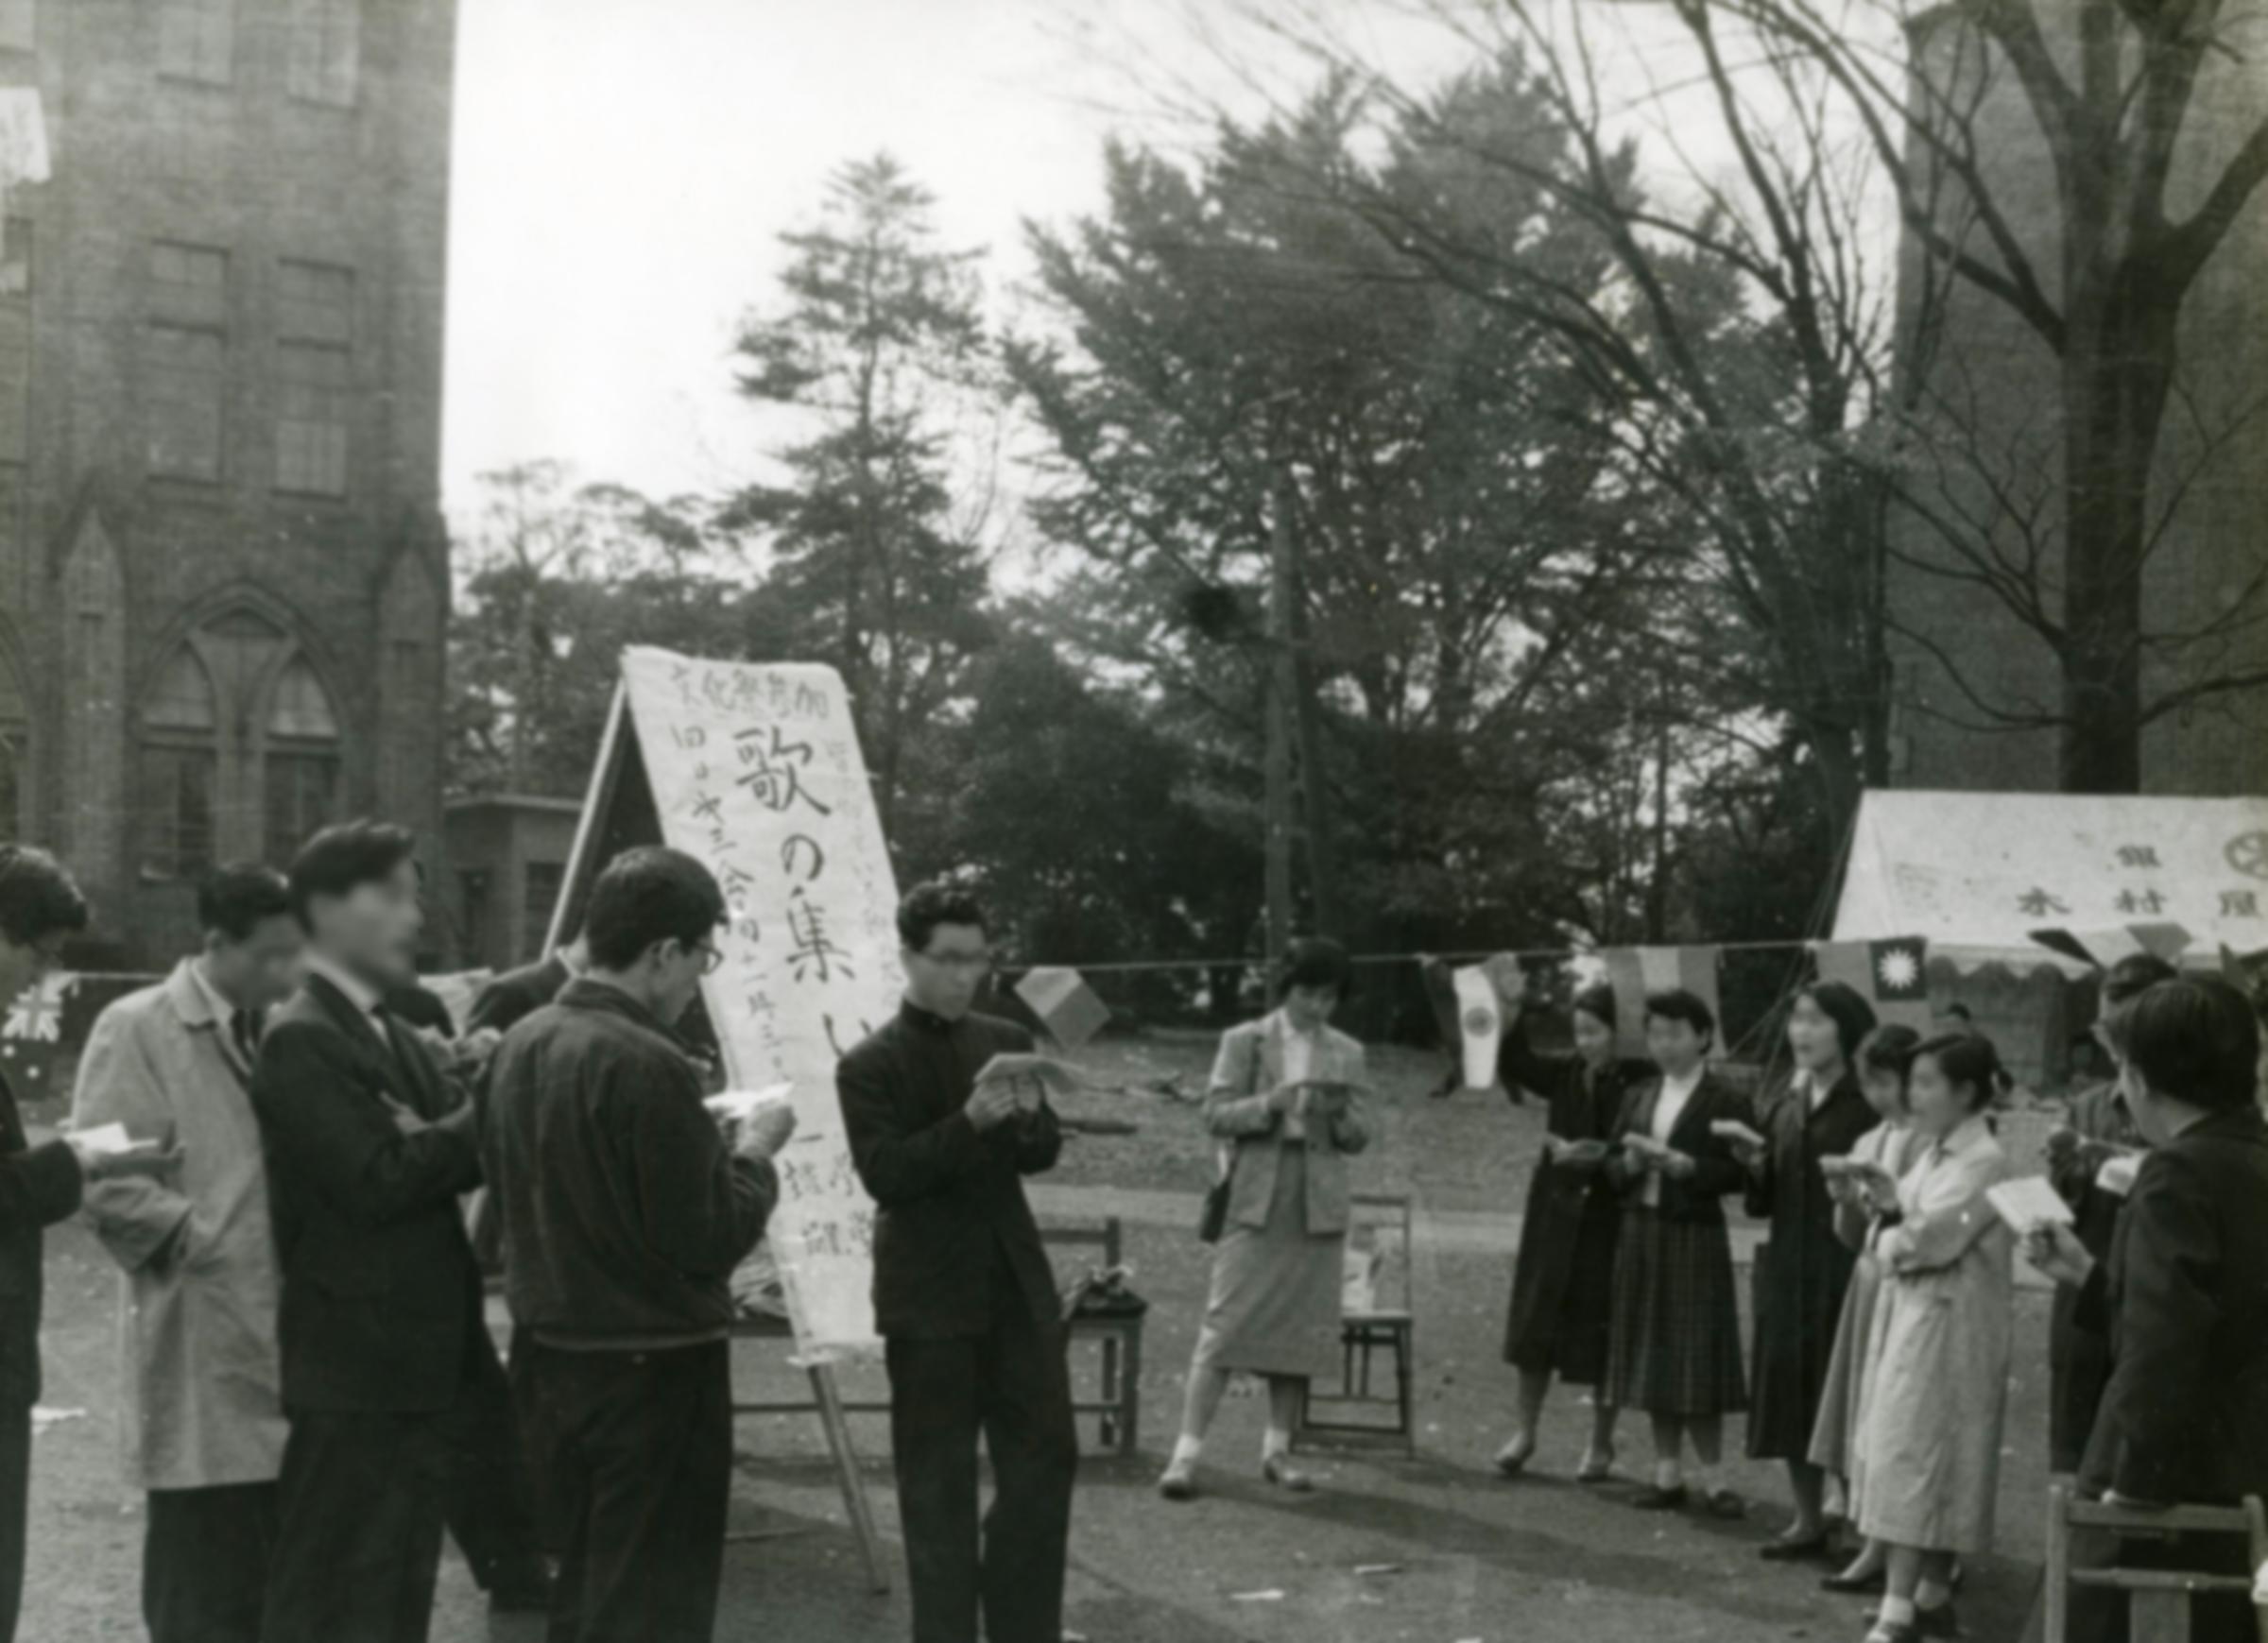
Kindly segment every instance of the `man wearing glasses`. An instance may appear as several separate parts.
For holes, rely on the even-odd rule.
[[[725,1134],[704,1105],[701,1079],[675,1027],[720,959],[713,939],[728,910],[720,886],[703,864],[679,851],[651,847],[619,855],[594,880],[585,924],[588,969],[508,1032],[496,1053],[485,1100],[484,1154],[501,1216],[507,1295],[515,1326],[513,1374],[524,1428],[562,1554],[549,1634],[556,1643],[708,1643],[715,1619],[732,1468],[730,1275],[761,1239],[780,1190],[772,1160],[794,1130],[794,1110],[782,1103],[761,1104]]]
[[[1021,1178],[1052,1168],[1060,1150],[1060,1128],[1040,1091],[977,1076],[994,1055],[1031,1051],[1032,1037],[1016,1025],[971,1011],[990,962],[985,913],[967,892],[933,882],[908,894],[896,916],[907,982],[903,1008],[839,1062],[838,1088],[855,1167],[876,1206],[874,1303],[891,1386],[892,1442],[912,1594],[915,1643],[975,1643],[980,1628],[989,1643],[1059,1643],[1071,1500],[1077,1456],[1058,1295]],[[996,1498],[979,1525],[979,1433],[992,1463]]]

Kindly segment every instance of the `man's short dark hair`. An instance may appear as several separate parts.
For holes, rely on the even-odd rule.
[[[674,940],[690,949],[710,938],[728,915],[727,899],[716,880],[701,863],[682,851],[659,846],[631,848],[614,857],[596,877],[590,895],[583,926],[590,961],[600,968],[616,971],[628,968],[656,942]]]
[[[198,885],[197,903],[200,930],[217,933],[232,942],[244,942],[265,919],[296,914],[289,882],[280,871],[260,863],[234,863],[215,868]]]
[[[2245,994],[2224,979],[2211,976],[2189,976],[2159,983],[2122,1008],[2112,1022],[2113,1040],[2152,1089],[2193,1107],[2215,1110],[2239,1107],[2256,1100],[2260,1039],[2259,1019]]]
[[[971,890],[944,881],[933,881],[917,886],[902,899],[896,914],[896,925],[902,944],[908,951],[924,952],[936,929],[943,925],[972,926],[990,933],[985,910]]]
[[[1709,1043],[1713,1044],[1716,1023],[1713,1012],[1698,995],[1686,988],[1673,988],[1649,994],[1645,1000],[1644,1015],[1647,1019],[1659,1018],[1687,1024]]]
[[[1343,945],[1330,937],[1306,937],[1292,941],[1282,962],[1280,992],[1286,994],[1297,988],[1328,988],[1343,998],[1351,986],[1352,971],[1350,957]]]
[[[414,861],[415,837],[408,830],[390,824],[359,819],[325,828],[311,837],[295,855],[288,872],[289,907],[303,927],[307,926],[312,900],[318,896],[343,898],[363,884],[382,881],[391,877],[404,862]]]
[[[15,946],[27,947],[59,933],[74,933],[85,930],[89,920],[89,906],[71,875],[58,859],[42,849],[27,846],[0,845],[0,933]]]
[[[2161,983],[2176,979],[2179,972],[2174,965],[2156,954],[2145,951],[2130,953],[2116,961],[2105,972],[2100,984],[2100,995],[2104,1006],[2113,1008],[2129,1002]]]

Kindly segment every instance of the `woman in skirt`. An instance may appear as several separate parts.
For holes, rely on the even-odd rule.
[[[1611,1474],[1617,1410],[1600,1388],[1607,1356],[1611,1292],[1621,1204],[1604,1171],[1617,1118],[1629,1087],[1651,1071],[1645,1063],[1616,1058],[1616,999],[1610,986],[1596,984],[1578,990],[1572,1001],[1573,1054],[1550,1054],[1533,1049],[1523,1010],[1524,987],[1513,968],[1500,1053],[1500,1079],[1515,1103],[1531,1090],[1549,1102],[1544,1149],[1532,1175],[1512,1286],[1503,1356],[1519,1372],[1518,1427],[1494,1462],[1504,1477],[1517,1476],[1534,1454],[1541,1413],[1553,1378],[1594,1390],[1590,1438],[1575,1478],[1584,1484],[1603,1481]]]
[[[1894,1182],[1907,1172],[1916,1149],[1908,1119],[1906,1084],[1919,1035],[1910,1027],[1895,1024],[1877,1028],[1861,1045],[1855,1062],[1863,1092],[1881,1121],[1859,1139],[1827,1182],[1835,1205],[1835,1233],[1857,1257],[1834,1339],[1808,1458],[1825,1475],[1845,1479],[1845,1499],[1857,1498],[1861,1465],[1856,1441],[1865,1381],[1875,1361],[1879,1263],[1864,1247],[1872,1222],[1859,1183],[1867,1177]],[[1822,1588],[1838,1592],[1869,1592],[1881,1586],[1885,1560],[1883,1548],[1870,1540],[1843,1570],[1822,1577]]]
[[[1336,942],[1313,938],[1296,943],[1288,955],[1280,1009],[1225,1034],[1205,1100],[1208,1126],[1226,1152],[1227,1209],[1212,1265],[1209,1300],[1188,1378],[1182,1429],[1159,1489],[1169,1500],[1190,1499],[1204,1440],[1233,1373],[1256,1374],[1269,1384],[1270,1413],[1261,1463],[1267,1481],[1301,1493],[1313,1483],[1290,1461],[1291,1438],[1309,1379],[1331,1373],[1339,1332],[1344,1248],[1349,1211],[1347,1156],[1366,1148],[1369,1136],[1363,1111],[1365,1063],[1360,1044],[1327,1024],[1349,980],[1349,956]]]
[[[1768,1236],[1756,1257],[1753,1402],[1746,1428],[1749,1457],[1785,1463],[1795,1512],[1784,1532],[1759,1549],[1765,1559],[1778,1561],[1822,1557],[1832,1552],[1825,1498],[1827,1475],[1810,1462],[1809,1449],[1829,1369],[1830,1352],[1850,1280],[1855,1253],[1834,1236],[1834,1207],[1821,1160],[1845,1157],[1880,1119],[1861,1090],[1851,1058],[1876,1021],[1871,1007],[1853,988],[1832,980],[1814,983],[1796,993],[1785,1026],[1793,1070],[1760,1104],[1757,1124],[1762,1144],[1736,1144],[1736,1153],[1749,1172],[1748,1212],[1766,1219]]]
[[[1886,1595],[1869,1643],[1959,1635],[1951,1600],[1954,1560],[1990,1549],[2011,1352],[2014,1239],[1985,1195],[2011,1172],[1984,1114],[2007,1085],[1991,1042],[1976,1035],[1949,1035],[1926,1040],[1916,1052],[1908,1088],[1919,1155],[1890,1196],[1878,1182],[1867,1188],[1878,1211],[1868,1244],[1881,1268],[1878,1360],[1864,1395],[1858,1444],[1862,1459],[1857,1504],[1860,1531],[1886,1548]]]
[[[1651,1419],[1656,1458],[1652,1483],[1632,1503],[1654,1512],[1679,1509],[1691,1498],[1683,1457],[1688,1439],[1699,1466],[1692,1494],[1714,1515],[1740,1515],[1739,1498],[1710,1485],[1721,1457],[1723,1416],[1745,1408],[1746,1399],[1731,1256],[1722,1199],[1745,1186],[1745,1173],[1717,1126],[1750,1122],[1748,1101],[1706,1068],[1716,1024],[1705,1001],[1682,989],[1651,995],[1645,1002],[1648,1050],[1660,1074],[1633,1087],[1616,1122],[1616,1148],[1606,1168],[1624,1203],[1612,1289],[1608,1362],[1603,1393],[1619,1408],[1643,1410]]]

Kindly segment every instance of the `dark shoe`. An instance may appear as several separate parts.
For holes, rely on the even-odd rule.
[[[1265,1480],[1291,1493],[1303,1494],[1312,1492],[1314,1486],[1311,1478],[1297,1467],[1286,1457],[1279,1455],[1263,1459],[1263,1475]]]
[[[1186,1502],[1194,1498],[1197,1493],[1195,1481],[1195,1465],[1194,1462],[1184,1464],[1177,1461],[1171,1463],[1158,1483],[1158,1492],[1166,1501]]]
[[[1825,1532],[1798,1538],[1783,1536],[1768,1542],[1758,1549],[1758,1555],[1765,1561],[1778,1562],[1808,1561],[1825,1557],[1830,1552],[1831,1543]]]
[[[489,1583],[489,1607],[493,1614],[533,1614],[548,1612],[551,1605],[552,1581],[548,1569],[539,1563],[500,1570]]]
[[[1575,1481],[1579,1484],[1588,1486],[1603,1484],[1612,1480],[1614,1477],[1614,1457],[1610,1450],[1604,1459],[1587,1459],[1575,1475]]]
[[[1865,1643],[1916,1643],[1922,1635],[1914,1625],[1886,1622],[1877,1620],[1865,1635]]]
[[[1638,1510],[1651,1512],[1669,1512],[1680,1510],[1686,1505],[1689,1498],[1687,1489],[1683,1484],[1669,1489],[1658,1485],[1648,1485],[1630,1499],[1630,1505]]]
[[[1747,1504],[1738,1493],[1728,1488],[1717,1488],[1700,1499],[1700,1508],[1707,1516],[1727,1520],[1741,1520],[1747,1515]]]
[[[1915,1629],[1917,1635],[1926,1638],[1956,1639],[1962,1634],[1952,1602],[1949,1600],[1933,1609],[1917,1609]]]
[[[1853,1576],[1847,1572],[1838,1572],[1823,1577],[1819,1583],[1821,1589],[1828,1592],[1847,1595],[1878,1595],[1883,1590],[1886,1581],[1886,1570],[1879,1568],[1870,1573]]]
[[[1494,1456],[1493,1464],[1498,1474],[1506,1479],[1514,1479],[1520,1476],[1534,1454],[1536,1446],[1532,1436],[1524,1440],[1515,1439],[1503,1446]]]

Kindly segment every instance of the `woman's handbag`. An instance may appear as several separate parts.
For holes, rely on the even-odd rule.
[[[1218,1242],[1225,1231],[1229,1195],[1229,1178],[1224,1174],[1208,1189],[1202,1204],[1197,1229],[1200,1241],[1210,1244]]]

